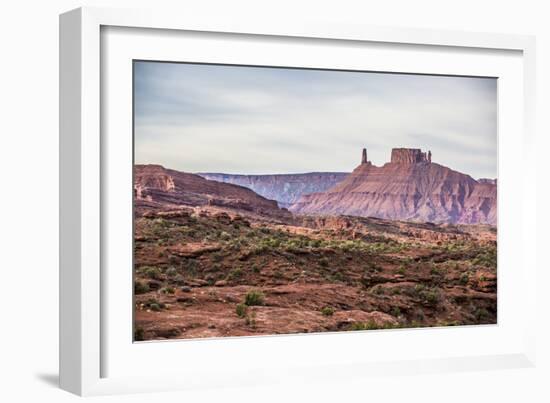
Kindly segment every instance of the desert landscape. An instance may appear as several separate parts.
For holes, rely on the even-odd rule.
[[[162,165],[138,164],[134,165],[134,267],[135,341],[323,332],[445,326],[494,324],[497,320],[497,183],[495,178],[475,178],[447,167],[428,151],[412,148],[393,148],[387,163],[377,166],[370,161],[365,148],[348,157],[359,162],[353,172],[315,172],[309,173],[252,175],[217,172],[181,172]]]

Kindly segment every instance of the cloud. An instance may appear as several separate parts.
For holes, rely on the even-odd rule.
[[[392,147],[413,147],[432,150],[434,161],[477,177],[496,177],[497,138],[496,117],[496,80],[479,78],[268,68],[146,62],[137,62],[135,70],[135,160],[139,163],[159,163],[172,168],[190,172],[277,173],[324,171],[350,171],[358,164],[362,147],[368,147],[369,157],[377,166],[387,162]]]

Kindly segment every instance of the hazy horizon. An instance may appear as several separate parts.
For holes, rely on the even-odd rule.
[[[168,168],[189,172],[203,172],[256,175],[319,172],[351,172],[360,162],[362,148],[367,148],[369,160],[378,167],[389,161],[392,148],[420,148],[424,151],[432,150],[432,161],[477,178],[497,178],[497,124],[496,79],[359,72],[148,62],[135,62],[134,93],[135,164],[160,164]]]

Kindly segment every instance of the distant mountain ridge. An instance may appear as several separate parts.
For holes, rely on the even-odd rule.
[[[431,152],[424,153],[419,149],[398,148],[392,150],[391,161],[378,168],[367,160],[366,150],[363,150],[362,161],[346,179],[326,191],[303,195],[300,199],[290,207],[291,211],[299,214],[368,216],[386,219],[446,223],[477,224],[486,224],[497,225],[497,189],[496,180],[482,180],[478,181],[467,175],[431,161]]]
[[[242,175],[218,173],[207,173],[193,174],[167,169],[159,165],[135,165],[134,170],[134,188],[137,212],[153,209],[168,209],[180,206],[210,206],[287,219],[292,217],[288,210],[297,215],[351,216],[370,217],[393,220],[458,224],[497,224],[497,179],[477,179],[432,161],[432,154],[419,149],[397,148],[392,150],[391,161],[379,167],[368,161],[366,150],[363,150],[361,164],[350,173],[332,172],[318,172],[298,174]]]
[[[299,200],[302,195],[317,192],[322,192],[336,185],[347,177],[350,173],[336,172],[310,172],[312,173],[286,174],[250,175],[238,174],[212,173],[196,173],[206,179],[220,182],[229,183],[245,187],[268,199],[275,200],[280,207],[288,208]]]

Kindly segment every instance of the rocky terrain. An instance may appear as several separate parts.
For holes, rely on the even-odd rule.
[[[289,213],[285,210],[280,209],[275,201],[267,199],[244,187],[208,180],[198,175],[167,169],[159,165],[134,165],[134,185],[135,213],[140,214],[148,211],[165,210],[182,206],[216,206],[245,211],[250,213],[275,217],[290,217]]]
[[[431,161],[431,153],[399,149],[394,152],[390,163],[378,168],[369,162],[365,150],[360,166],[329,190],[301,196],[300,201],[291,206],[292,213],[246,187],[207,179],[198,175],[171,170],[158,165],[136,165],[134,173],[134,296],[135,312],[134,337],[135,341],[148,340],[385,329],[409,327],[492,324],[497,321],[497,235],[495,226],[478,222],[496,222],[496,182],[476,180]]]
[[[312,172],[314,173],[292,174],[254,175],[242,175],[219,173],[199,173],[198,175],[210,180],[243,186],[266,198],[277,201],[279,206],[287,208],[299,200],[302,195],[317,192],[322,192],[332,187],[343,180],[350,173],[332,172]]]
[[[146,340],[379,329],[410,327],[486,324],[496,323],[496,232],[494,227],[420,224],[355,217],[302,217],[300,223],[287,224],[251,218],[214,206],[151,212],[135,220],[135,340]]]
[[[304,195],[288,209],[299,214],[348,215],[423,222],[475,224],[489,224],[496,225],[497,215],[497,188],[496,181],[486,179],[477,181],[469,176],[431,161],[431,152],[425,153],[418,149],[393,149],[390,162],[378,167],[367,160],[365,151],[361,164],[355,168],[351,174],[338,184],[324,191]]]

